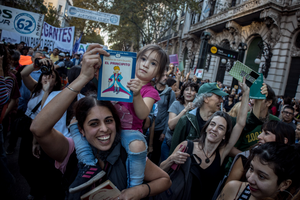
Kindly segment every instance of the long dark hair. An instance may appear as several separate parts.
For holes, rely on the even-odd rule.
[[[160,59],[159,63],[158,64],[159,69],[158,70],[156,75],[157,77],[156,81],[160,81],[161,77],[162,77],[167,65],[169,64],[169,58],[165,51],[158,45],[153,44],[149,44],[145,46],[138,52],[137,57],[137,63],[141,57],[146,54],[147,51],[156,52],[158,55]]]
[[[300,165],[300,145],[295,144],[291,145],[280,144],[276,142],[269,142],[252,149],[249,157],[248,162],[251,162],[256,156],[262,164],[267,165],[272,168],[274,172],[278,177],[277,181],[277,185],[280,185],[281,182],[289,179],[293,181],[289,188],[300,188],[300,169],[299,171]],[[288,193],[279,193],[275,199],[287,199],[289,195]]]
[[[2,43],[0,46],[0,56],[3,56],[3,61],[2,65],[4,76],[8,76],[9,67],[11,54],[14,52],[11,49],[10,51],[6,50],[5,46]]]
[[[278,143],[285,144],[285,143],[284,139],[287,138],[288,139],[288,143],[286,144],[294,144],[295,142],[295,130],[289,125],[284,122],[272,120],[269,121],[263,124],[262,129],[264,132],[268,131],[274,134],[276,138],[275,142],[276,141]]]
[[[198,144],[202,146],[202,150],[204,148],[205,144],[206,137],[207,135],[206,130],[210,123],[213,118],[217,116],[223,117],[226,121],[227,122],[227,126],[225,134],[225,139],[219,144],[218,149],[223,146],[226,146],[228,143],[231,135],[232,129],[232,125],[231,118],[226,112],[218,111],[214,113],[205,124],[202,129],[200,134],[200,138],[199,139],[195,139],[194,141],[200,143]]]
[[[38,82],[34,89],[32,93],[32,98],[36,96],[38,96],[38,95],[41,91],[43,87],[42,83],[41,83],[43,75],[44,74],[41,74],[38,80]],[[56,76],[55,83],[54,87],[53,87],[52,91],[57,91],[61,90],[61,82],[59,74],[56,70],[53,70]]]
[[[83,125],[91,109],[96,106],[102,106],[108,108],[112,114],[116,124],[116,130],[119,135],[121,132],[121,124],[119,116],[117,111],[113,105],[110,101],[98,101],[96,95],[89,95],[91,96],[87,96],[81,99],[74,104],[74,110],[75,116],[78,121],[78,126],[82,129],[83,129]]]
[[[184,95],[183,97],[184,90],[188,87],[194,88],[196,92],[196,94],[199,89],[199,85],[196,83],[189,81],[185,83],[184,83],[181,88],[180,94],[178,98],[178,101],[183,105],[185,102]]]

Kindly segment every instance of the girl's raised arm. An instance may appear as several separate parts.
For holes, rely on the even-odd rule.
[[[224,160],[224,159],[228,154],[239,138],[241,133],[243,129],[246,124],[246,120],[247,116],[248,108],[249,94],[250,90],[248,86],[246,85],[245,80],[246,80],[244,76],[243,81],[243,83],[239,83],[239,84],[242,89],[243,94],[242,99],[240,110],[239,110],[237,118],[237,122],[233,128],[228,144],[225,146],[224,151],[222,155],[222,160]]]
[[[59,121],[59,120],[82,88],[93,78],[95,73],[97,73],[102,62],[99,54],[109,55],[106,51],[102,50],[101,46],[97,44],[93,44],[88,47],[87,51],[83,57],[83,63],[81,72],[79,76],[66,88],[50,101],[34,119],[30,128],[32,132],[43,149],[48,155],[59,162],[63,161],[68,152],[68,142],[66,138],[52,127]]]

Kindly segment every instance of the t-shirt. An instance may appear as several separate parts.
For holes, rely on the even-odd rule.
[[[52,53],[50,56],[50,60],[51,59],[53,63],[57,61],[59,58],[58,54],[57,56],[54,56]]]
[[[250,147],[254,145],[258,142],[258,136],[261,132],[263,122],[258,119],[253,113],[254,112],[249,112],[247,117],[246,124],[239,138],[239,139],[235,145],[235,147],[241,151],[244,151],[249,150]],[[269,114],[269,121],[272,120],[274,120],[279,121],[279,119],[271,114]]]
[[[34,119],[38,113],[42,110],[42,107],[40,105],[39,107],[36,111],[35,113],[31,114],[31,112],[37,104],[41,101],[45,91],[41,90],[40,93],[29,100],[25,114],[26,115],[32,119]],[[65,112],[58,122],[54,125],[54,129],[55,129],[60,132],[65,136],[70,138],[70,134],[67,128],[66,123],[66,112]],[[60,91],[52,91],[48,96],[43,106],[45,107],[56,95],[60,93]]]
[[[67,138],[69,145],[68,153],[63,162],[59,163],[61,162],[55,161],[55,167],[59,170],[64,174],[66,170],[67,165],[71,154],[72,154],[75,149],[75,145],[73,140],[72,138],[68,138],[67,136]]]
[[[292,121],[290,123],[287,123],[289,125],[295,130],[296,129],[296,126],[295,123]],[[285,122],[286,123],[286,122]]]
[[[123,130],[137,130],[141,132],[142,132],[143,120],[139,119],[136,115],[134,108],[133,103],[123,102],[118,102],[114,105],[117,110],[118,111],[121,122],[121,126]],[[149,97],[155,100],[154,104],[155,103],[160,100],[159,94],[158,93],[156,89],[149,83],[148,83],[142,87],[140,91],[142,98]]]
[[[176,114],[177,115],[185,108],[184,105],[183,106],[180,102],[176,100],[176,101],[173,102],[168,111],[169,113],[171,112]]]

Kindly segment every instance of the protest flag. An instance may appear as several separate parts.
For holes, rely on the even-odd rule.
[[[79,38],[80,39],[77,39],[74,45],[73,50],[73,54],[75,54],[78,50],[80,43],[83,33],[84,32],[82,32]]]

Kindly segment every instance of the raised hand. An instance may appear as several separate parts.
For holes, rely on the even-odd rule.
[[[43,76],[42,78],[42,82],[43,90],[46,92],[50,92],[54,86],[55,84],[55,79],[53,75],[51,74],[52,75]]]
[[[186,161],[188,157],[189,157],[191,156],[187,153],[182,152],[185,147],[183,144],[178,150],[178,151],[172,154],[172,161],[177,164],[184,164]]]
[[[239,86],[240,86],[243,92],[249,92],[250,90],[246,83],[244,82],[246,82],[246,78],[244,76],[243,78],[243,82],[241,82],[243,83],[239,82]]]
[[[105,56],[109,56],[110,54],[106,52],[106,51],[102,49],[103,47],[99,44],[90,44],[86,52],[83,56],[82,63],[82,69],[80,75],[82,77],[88,80],[89,81],[96,75],[102,63],[102,61],[100,57],[100,54],[102,54]]]

